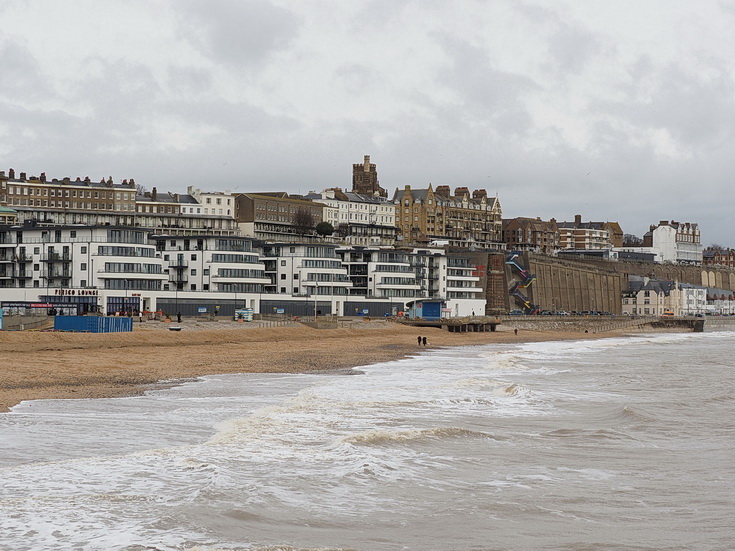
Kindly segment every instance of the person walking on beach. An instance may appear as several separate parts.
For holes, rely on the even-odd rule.
[[[425,336],[422,338],[423,346],[426,346],[427,344],[427,337]]]
[[[421,346],[422,340],[421,336],[418,336],[417,339],[418,345]]]
[[[514,330],[514,334],[516,335],[518,334],[518,330],[516,327]]]

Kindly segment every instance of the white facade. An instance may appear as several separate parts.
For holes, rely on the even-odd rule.
[[[701,265],[703,248],[700,241],[700,232],[697,224],[661,221],[657,227],[651,227],[652,247],[659,255],[661,262]]]
[[[352,286],[347,272],[336,252],[336,246],[325,244],[311,244],[280,243],[264,245],[264,259],[266,267],[266,274],[270,279],[268,291],[270,295],[312,296],[333,297],[334,311],[339,311],[337,302],[349,293],[348,289]]]
[[[390,230],[383,232],[377,231],[373,232],[365,231],[344,231],[345,242],[352,245],[392,245],[395,240],[395,205],[385,198],[343,191],[337,188],[329,188],[319,193],[311,192],[305,198],[325,204],[324,219],[328,222],[337,230],[341,227],[346,228],[369,227],[383,227]]]
[[[182,214],[188,214],[192,215],[197,214],[209,215],[229,218],[234,220],[234,198],[230,191],[218,192],[205,192],[190,185],[187,189],[187,193],[193,197],[198,203],[197,205],[182,205]]]
[[[707,307],[707,290],[705,287],[688,284],[679,284],[680,294],[680,301],[679,309],[682,316],[693,316],[705,314]]]

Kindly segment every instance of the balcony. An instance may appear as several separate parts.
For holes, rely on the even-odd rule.
[[[66,261],[70,261],[72,256],[68,253],[51,253],[47,254],[41,255],[41,261],[43,262]]]

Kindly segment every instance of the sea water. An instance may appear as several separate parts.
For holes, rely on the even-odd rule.
[[[699,550],[731,550],[735,541],[735,333],[721,332],[511,345],[493,345],[417,351],[415,357],[332,374],[248,374],[207,377],[135,398],[24,402],[0,417],[0,550],[341,550]]]

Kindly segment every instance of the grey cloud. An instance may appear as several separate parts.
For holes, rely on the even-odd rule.
[[[438,79],[439,83],[454,90],[463,101],[461,122],[495,127],[501,134],[508,131],[521,135],[529,128],[530,120],[524,102],[526,94],[542,88],[529,77],[495,69],[490,54],[465,42],[447,37],[444,39],[445,53],[451,56],[453,62],[451,68],[439,72]]]
[[[273,52],[286,48],[294,37],[298,30],[298,21],[292,13],[265,0],[246,0],[234,2],[226,0],[210,0],[206,3],[195,0],[188,0],[175,3],[179,10],[181,26],[179,31],[182,36],[200,48],[204,55],[216,61],[224,61],[232,65],[255,66],[266,60]]]
[[[677,66],[656,67],[645,56],[632,66],[630,72],[633,84],[623,89],[628,97],[623,101],[597,101],[590,104],[590,112],[607,115],[613,120],[622,120],[636,129],[665,129],[678,146],[687,151],[693,152],[722,146],[733,141],[733,128],[735,124],[735,82],[730,74],[722,68],[712,66],[708,72],[717,76],[707,79]],[[722,123],[730,120],[730,124]]]
[[[579,74],[594,56],[602,52],[602,46],[593,34],[579,27],[574,27],[563,23],[558,26],[548,43],[549,52],[556,69],[562,71],[562,75],[566,73]]]
[[[166,84],[172,95],[180,97],[183,96],[188,97],[192,96],[199,97],[211,91],[215,81],[211,71],[206,69],[182,66],[172,66],[167,69],[166,76],[167,77]]]
[[[2,69],[2,78],[0,78],[0,96],[10,101],[18,101],[23,102],[29,99],[35,99],[48,92],[53,83],[44,82],[38,63],[22,41],[12,40],[5,40],[0,45],[0,65]]]

